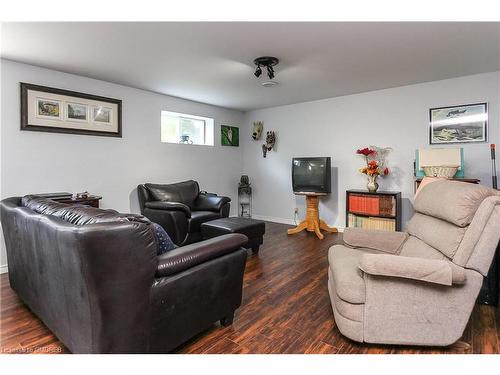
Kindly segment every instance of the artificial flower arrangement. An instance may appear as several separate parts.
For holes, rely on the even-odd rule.
[[[370,192],[376,192],[379,186],[377,182],[377,176],[387,176],[390,172],[389,168],[385,165],[386,161],[386,156],[392,150],[389,148],[381,148],[374,146],[370,146],[362,149],[358,149],[356,153],[365,157],[366,166],[359,169],[360,172],[368,176],[368,182],[367,187]]]

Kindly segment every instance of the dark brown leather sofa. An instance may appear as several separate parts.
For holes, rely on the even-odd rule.
[[[120,214],[115,211],[72,206],[37,197],[9,198],[0,202],[2,228],[6,243],[10,284],[24,302],[73,353],[163,353],[171,351],[200,332],[209,328],[219,319],[224,326],[232,322],[234,312],[241,304],[243,275],[247,254],[240,246],[248,240],[241,234],[227,235],[179,248],[158,256],[156,240],[149,220],[140,215]]]
[[[229,216],[231,198],[209,193],[200,192],[199,184],[195,181],[189,180],[183,182],[168,184],[154,184],[148,183],[139,185],[137,189],[141,214],[162,226],[176,245],[182,246],[202,240],[200,225],[205,222]]]

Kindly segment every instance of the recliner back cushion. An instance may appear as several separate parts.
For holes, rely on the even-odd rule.
[[[474,269],[482,274],[486,276],[492,259],[500,237],[500,196],[493,196],[485,199],[478,209],[461,242],[453,258],[453,262],[464,267]]]
[[[480,185],[462,182],[446,180],[439,180],[426,185],[415,198],[414,207],[415,211],[426,215],[435,217],[456,225],[460,227],[464,227],[470,224],[479,206],[484,199],[490,196],[499,195],[499,191]]]
[[[435,217],[425,215],[417,212],[407,224],[407,232],[411,235],[416,237],[423,241],[430,246],[438,250],[450,259],[454,256],[462,240],[467,229],[455,225]]]
[[[410,235],[410,236],[403,246],[399,255],[409,257],[417,257],[431,259],[444,259],[445,257],[443,254],[417,237]]]
[[[171,184],[156,184],[146,183],[145,185],[149,191],[154,200],[161,201],[179,202],[187,205],[188,207],[193,208],[195,201],[199,194],[199,186],[197,182],[192,180]]]

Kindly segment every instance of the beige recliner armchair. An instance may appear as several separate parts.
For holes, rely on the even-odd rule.
[[[406,232],[384,232],[351,228],[344,231],[344,245],[335,245],[329,249],[329,275],[328,288],[336,323],[341,333],[355,341],[371,343],[446,346],[456,342],[462,335],[471,313],[482,284],[492,261],[500,236],[500,195],[498,191],[483,186],[454,181],[440,180],[423,187],[416,197],[414,204],[415,214],[408,223]]]

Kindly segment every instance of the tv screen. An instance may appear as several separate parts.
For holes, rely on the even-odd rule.
[[[331,193],[331,161],[330,157],[297,157],[292,159],[292,181],[293,191],[296,193],[305,193],[309,192],[314,193]]]

